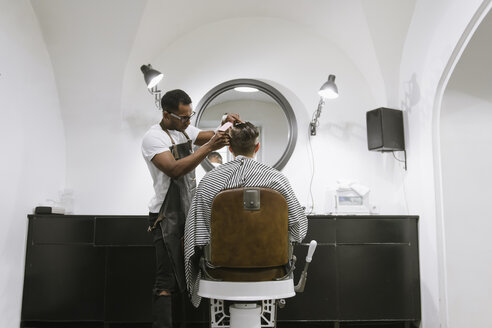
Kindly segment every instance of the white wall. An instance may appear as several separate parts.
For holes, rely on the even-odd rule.
[[[308,148],[308,122],[318,103],[317,90],[330,73],[336,74],[341,98],[327,103],[320,119],[318,135],[310,139],[314,150],[314,211],[322,211],[326,188],[340,178],[356,179],[372,188],[372,202],[378,205],[382,214],[420,214],[420,263],[424,328],[446,326],[446,291],[442,284],[444,279],[442,224],[436,199],[440,186],[435,133],[442,78],[455,46],[473,15],[484,0],[418,0],[404,2],[408,10],[401,21],[407,21],[413,8],[412,19],[403,50],[399,74],[399,97],[393,95],[394,71],[384,66],[388,59],[393,67],[399,56],[388,58],[390,53],[398,54],[402,44],[380,37],[374,37],[376,45],[392,44],[392,47],[374,49],[373,37],[386,30],[384,24],[367,25],[368,21],[376,22],[388,13],[380,10],[363,11],[360,1],[340,2],[317,1],[314,15],[304,7],[298,10],[263,2],[261,7],[242,4],[239,9],[225,1],[216,14],[200,18],[200,10],[194,10],[194,19],[184,22],[179,15],[172,17],[178,27],[165,36],[161,24],[167,1],[93,1],[92,13],[80,1],[32,2],[43,17],[52,62],[54,65],[67,130],[67,187],[75,189],[76,214],[144,214],[152,192],[151,180],[140,154],[140,140],[147,127],[161,119],[146,91],[138,65],[150,62],[165,73],[162,89],[185,88],[197,104],[202,96],[215,85],[234,78],[258,78],[271,84],[284,94],[295,110],[300,133],[292,159],[284,169],[303,205],[310,205],[311,165],[305,165],[310,156]],[[37,201],[57,197],[57,191],[64,186],[65,158],[62,121],[49,57],[43,44],[36,21],[28,2],[0,0],[0,44],[9,50],[0,52],[2,145],[6,144],[7,153],[19,154],[10,162],[2,162],[2,172],[9,172],[2,196],[5,195],[5,229],[1,233],[2,269],[1,284],[2,295],[9,295],[9,303],[2,303],[1,327],[17,323],[20,310],[26,215]],[[365,138],[365,111],[385,105],[406,110],[406,143],[408,152],[408,172],[404,173],[391,155],[368,152]],[[53,14],[65,6],[73,6],[72,16],[63,15],[71,24],[66,24],[65,40],[51,30]],[[30,72],[29,89],[12,72]],[[92,27],[107,24],[106,12],[112,12],[112,22],[102,31]],[[103,58],[94,49],[109,49]],[[399,35],[406,33],[404,23],[397,28]],[[378,1],[380,8],[395,1]],[[42,159],[42,167],[29,164],[39,162]],[[93,73],[108,72],[104,77]],[[298,17],[312,17],[308,22]]]
[[[2,152],[0,167],[2,178],[0,189],[2,214],[0,218],[0,320],[0,327],[19,327],[24,271],[27,219],[26,215],[33,212],[33,208],[49,199],[58,200],[58,191],[64,187],[65,169],[65,140],[58,99],[51,63],[34,13],[29,1],[2,1],[0,3],[0,113],[0,140]]]
[[[447,299],[445,283],[446,275],[444,266],[443,227],[441,219],[439,194],[440,190],[439,139],[435,134],[439,129],[439,118],[440,102],[444,88],[443,81],[449,73],[446,69],[455,48],[473,16],[483,2],[479,0],[466,1],[454,0],[439,0],[431,1],[419,0],[416,5],[404,47],[400,71],[400,98],[401,108],[406,110],[406,133],[408,160],[408,171],[404,178],[408,196],[409,212],[420,215],[419,234],[422,304],[422,327],[447,327]]]
[[[490,167],[492,167],[492,156],[488,150],[492,142],[492,133],[490,129],[492,122],[492,96],[490,90],[492,86],[492,68],[489,61],[492,54],[492,46],[489,35],[492,31],[492,13],[485,10],[480,17],[484,19],[475,23],[473,34],[463,51],[450,77],[443,96],[440,119],[440,147],[441,151],[443,216],[444,228],[448,302],[449,310],[449,327],[478,326],[489,326],[489,311],[492,305],[490,294],[492,290],[492,246],[490,242],[490,232],[492,228],[491,216],[487,207],[492,196]]]
[[[50,3],[32,0],[41,22],[55,70],[67,133],[67,187],[75,190],[75,213],[144,214],[152,191],[151,182],[140,154],[140,139],[147,127],[160,119],[160,114],[153,109],[153,100],[144,90],[139,65],[151,62],[167,75],[161,86],[164,90],[180,87],[188,91],[196,103],[211,87],[231,78],[244,77],[259,78],[278,85],[296,107],[300,128],[299,146],[294,153],[292,165],[283,171],[298,178],[298,189],[304,205],[310,205],[309,189],[304,182],[311,178],[308,168],[301,173],[292,167],[301,162],[304,168],[310,155],[307,149],[307,124],[318,103],[316,91],[331,72],[337,74],[342,94],[341,98],[327,105],[321,119],[321,128],[330,129],[329,142],[320,134],[313,143],[318,169],[314,179],[315,211],[321,211],[326,187],[340,178],[357,179],[373,188],[373,202],[380,206],[381,213],[401,213],[405,207],[402,186],[393,184],[393,180],[401,181],[401,171],[396,162],[387,156],[368,152],[365,145],[365,111],[386,105],[386,92],[370,33],[381,34],[383,25],[378,23],[369,33],[368,22],[386,21],[396,13],[404,19],[391,22],[397,25],[389,39],[379,39],[378,44],[386,44],[392,51],[380,50],[381,60],[392,65],[398,61],[402,41],[397,39],[404,34],[414,0],[405,1],[405,6],[391,5],[392,16],[364,6],[361,1],[339,4],[317,1],[312,5],[304,5],[296,10],[282,6],[280,1],[255,6],[251,4],[233,4],[227,1],[215,1],[206,7],[208,13],[202,15],[201,4],[184,23],[179,16],[162,20],[162,12],[186,10],[187,2],[169,4],[161,0],[138,1],[72,1],[54,0]],[[332,171],[322,174],[320,168],[330,161]],[[393,86],[394,74],[386,72],[385,79]],[[378,1],[378,6],[386,8],[390,0]],[[351,25],[340,34],[337,26]],[[111,12],[111,24],[107,24],[107,12]],[[122,68],[126,63],[122,86],[121,90]],[[318,19],[307,19],[315,12]],[[334,45],[327,37],[337,41]]]
[[[142,160],[138,146],[132,147],[133,138],[122,134],[121,110],[121,98],[123,73],[140,19],[140,14],[146,2],[145,0],[80,0],[32,0],[31,2],[39,19],[54,69],[55,75],[66,133],[67,148],[66,159],[67,166],[66,187],[74,190],[74,212],[94,214],[111,213],[140,214],[145,213],[146,202],[139,207],[135,206],[134,195],[140,191],[134,189],[135,173],[131,164],[137,161],[143,170],[145,166]]]
[[[449,309],[449,327],[486,327],[490,322],[490,310],[492,303],[490,295],[492,288],[492,244],[489,239],[492,229],[492,217],[488,208],[492,195],[492,175],[490,171],[492,164],[492,157],[490,150],[492,143],[492,99],[486,99],[454,89],[447,89],[442,102],[441,127],[441,148],[446,254],[446,262]]]
[[[382,213],[401,214],[405,209],[401,188],[393,182],[395,174],[400,180],[398,163],[378,153],[372,153],[367,150],[365,123],[365,112],[383,105],[373,98],[372,90],[357,68],[337,46],[292,22],[275,18],[237,18],[206,25],[191,32],[176,40],[162,52],[146,55],[153,66],[164,72],[165,77],[160,86],[164,90],[180,87],[188,92],[196,104],[205,93],[220,83],[237,78],[256,78],[271,84],[284,94],[294,109],[298,122],[298,142],[292,157],[283,171],[289,178],[302,204],[308,206],[312,205],[309,197],[311,172],[308,139],[308,124],[311,116],[317,107],[318,99],[317,91],[330,73],[336,74],[341,97],[327,103],[321,117],[317,136],[312,139],[315,162],[315,174],[312,187],[315,202],[314,207],[315,212],[323,211],[326,187],[335,184],[338,178],[356,179],[373,189],[372,199],[379,207]],[[126,70],[136,72],[125,81],[124,90],[123,109],[125,122],[136,137],[135,146],[147,127],[160,119],[153,108],[153,99],[146,93],[140,73],[132,66]],[[144,191],[134,199],[135,203],[145,203],[151,194],[151,185],[146,170],[142,170],[137,189]]]

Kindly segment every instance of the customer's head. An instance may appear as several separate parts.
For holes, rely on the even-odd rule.
[[[259,148],[259,131],[252,123],[248,122],[243,122],[245,123],[240,123],[231,128],[230,135],[230,149],[232,153],[236,156],[241,155],[249,157],[253,157]]]

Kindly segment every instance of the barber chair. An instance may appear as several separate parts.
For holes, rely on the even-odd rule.
[[[293,275],[295,260],[293,253],[293,245],[289,242],[288,229],[288,210],[286,200],[279,192],[265,188],[240,188],[221,191],[215,198],[212,206],[210,228],[210,244],[206,245],[200,263],[202,273],[199,285],[198,295],[210,299],[211,328],[246,328],[275,327],[277,307],[283,307],[286,298],[295,296],[296,292],[303,292],[307,276],[307,270],[316,246],[316,241],[311,241],[304,270],[297,286],[294,286]],[[230,304],[227,312],[224,304]]]

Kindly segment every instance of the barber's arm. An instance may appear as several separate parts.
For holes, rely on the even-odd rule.
[[[154,156],[151,161],[159,169],[172,178],[178,178],[192,171],[210,152],[221,148],[228,145],[229,137],[226,132],[218,131],[215,133],[211,131],[213,135],[198,149],[190,155],[179,160],[175,160],[175,159],[170,151],[165,151]]]
[[[201,131],[198,135],[195,141],[195,144],[199,146],[203,145],[207,142],[214,136],[215,132],[213,131]],[[239,114],[230,113],[223,116],[226,116],[222,119],[221,124],[222,125],[227,122],[236,123],[241,123],[244,121],[240,120]]]

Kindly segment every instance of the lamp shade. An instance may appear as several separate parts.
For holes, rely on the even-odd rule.
[[[163,78],[163,74],[156,70],[152,68],[153,67],[149,64],[147,65],[142,65],[141,68],[142,74],[143,72],[145,82],[148,88],[150,89],[157,85],[162,79]]]
[[[331,99],[337,98],[339,96],[338,91],[338,89],[334,81],[335,81],[335,75],[329,75],[327,82],[323,84],[318,92],[319,95],[324,98]]]

